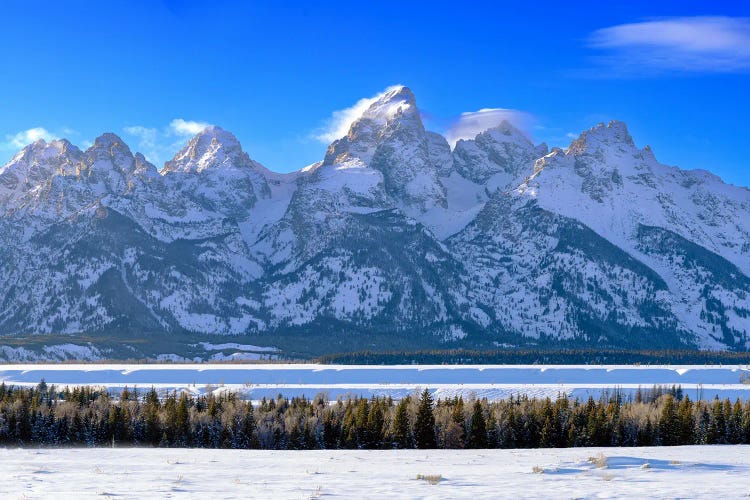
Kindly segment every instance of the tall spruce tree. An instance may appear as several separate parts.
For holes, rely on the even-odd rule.
[[[338,443],[340,432],[340,427],[337,419],[331,410],[327,410],[323,419],[323,444],[326,449],[335,449],[338,447]]]
[[[689,397],[685,396],[678,406],[679,434],[679,444],[686,445],[693,444],[695,437],[695,419],[693,413],[693,404]]]
[[[420,449],[429,449],[436,448],[436,434],[435,419],[433,411],[433,399],[428,389],[425,389],[422,393],[420,400],[414,428],[414,435],[416,447]]]
[[[455,397],[452,403],[452,407],[451,418],[446,433],[445,441],[444,445],[453,448],[464,448],[466,444],[466,422],[464,410],[464,403],[462,397]]]
[[[680,441],[680,423],[674,397],[670,394],[665,396],[658,424],[658,432],[661,445],[670,446],[678,445]]]
[[[366,447],[372,449],[377,449],[383,447],[383,433],[384,417],[382,409],[379,403],[374,400],[370,405],[370,409],[368,413],[367,422],[367,438]]]
[[[467,443],[468,448],[476,449],[487,448],[487,431],[486,422],[481,402],[476,400],[473,406],[472,416],[470,422]]]
[[[396,407],[393,423],[393,435],[394,447],[402,449],[413,448],[413,443],[412,434],[409,425],[408,405],[411,399],[407,397],[401,400]]]

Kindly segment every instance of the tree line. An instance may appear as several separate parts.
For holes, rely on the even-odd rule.
[[[193,396],[185,392],[160,394],[153,388],[142,393],[126,388],[116,397],[95,387],[58,388],[41,383],[33,388],[20,388],[0,384],[0,446],[142,446],[262,449],[523,448],[550,447],[683,445],[690,444],[750,444],[750,401],[735,400],[692,401],[679,387],[655,387],[626,398],[616,390],[597,399],[579,400],[562,396],[556,399],[515,396],[501,401],[456,397],[434,401],[428,389],[397,401],[387,397],[340,399],[331,403],[322,394],[313,399],[276,397],[252,404],[233,393]]]
[[[576,364],[694,364],[706,365],[733,364],[750,364],[750,352],[683,350],[632,350],[610,349],[514,349],[480,350],[449,349],[445,350],[402,351],[364,351],[328,354],[317,358],[316,362],[326,364],[364,364],[368,365],[387,364],[557,364],[563,365]]]

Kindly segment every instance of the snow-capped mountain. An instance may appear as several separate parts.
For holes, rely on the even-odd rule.
[[[320,162],[290,174],[275,174],[249,157],[232,133],[211,126],[196,136],[159,170],[113,134],[102,134],[86,152],[64,140],[32,143],[0,170],[0,335],[47,334],[173,338],[215,335],[254,335],[298,353],[347,349],[450,346],[549,345],[750,349],[750,190],[726,184],[706,171],[686,171],[660,164],[649,147],[638,149],[623,123],[613,122],[585,131],[564,150],[536,144],[507,121],[451,148],[445,138],[425,128],[411,90],[395,86],[381,95],[352,124],[347,135],[333,142]],[[178,352],[167,340],[162,351]]]

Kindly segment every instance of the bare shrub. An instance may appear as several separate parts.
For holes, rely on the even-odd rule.
[[[418,474],[416,477],[417,480],[422,480],[432,485],[435,485],[442,481],[442,475],[428,475]]]

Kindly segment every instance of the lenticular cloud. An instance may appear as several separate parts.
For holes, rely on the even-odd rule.
[[[598,61],[609,65],[618,72],[699,72],[726,73],[746,71],[750,70],[750,18],[714,17],[681,17],[618,25],[594,31],[589,39],[589,46],[605,51]]]
[[[522,131],[527,129],[531,121],[531,115],[521,111],[511,109],[497,108],[485,108],[475,112],[464,112],[452,126],[443,133],[452,148],[458,140],[465,139],[473,139],[480,133],[488,129],[496,126],[506,120]]]

